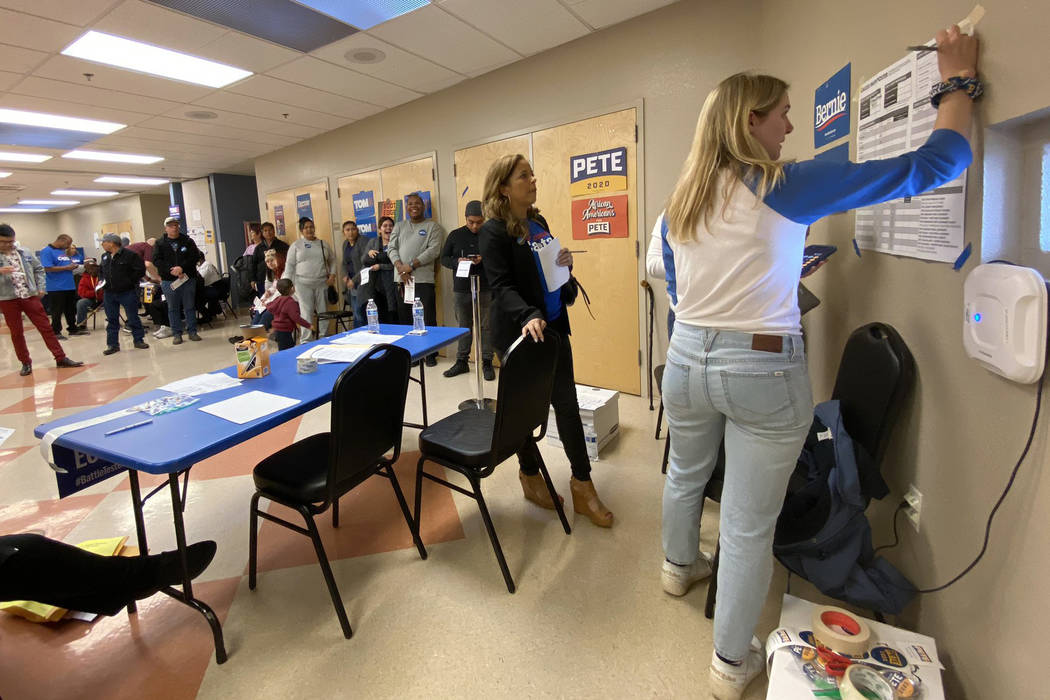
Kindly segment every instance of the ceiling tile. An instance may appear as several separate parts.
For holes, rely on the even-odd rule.
[[[231,31],[199,49],[195,55],[258,73],[265,72],[304,55],[303,53],[234,31]]]
[[[556,0],[532,0],[526,3],[519,0],[442,0],[440,6],[454,15],[524,55],[531,55],[554,47],[585,35],[591,30]]]
[[[81,26],[85,26],[103,14],[104,11],[120,2],[120,0],[78,0],[74,2],[67,0],[0,0],[0,7],[21,11],[35,15]]]
[[[217,137],[200,133],[181,133],[140,126],[134,126],[119,132],[122,136],[164,143],[173,142],[211,147],[234,149],[239,149],[249,153],[260,153],[264,151],[272,150],[272,145],[250,141],[243,138],[227,138]]]
[[[0,43],[52,52],[59,51],[64,48],[83,32],[79,27],[0,8]]]
[[[49,54],[42,52],[0,43],[0,65],[7,71],[23,73],[28,73],[43,62]]]
[[[25,77],[23,74],[4,71],[0,71],[0,92],[2,92],[9,89]],[[1,62],[0,65],[4,65]]]
[[[306,108],[354,119],[361,119],[382,111],[381,107],[292,83],[265,75],[257,75],[227,87],[226,91],[268,99],[273,99],[286,104],[301,105]]]
[[[203,134],[218,137],[245,138],[258,143],[284,146],[296,142],[295,138],[268,133],[247,130],[234,127],[205,124],[199,121],[195,121],[162,117],[152,117],[140,123],[140,125],[149,128],[193,134]]]
[[[565,4],[569,7],[586,22],[597,29],[607,27],[673,3],[677,0],[564,0]]]
[[[410,89],[425,93],[431,93],[462,81],[464,76],[446,68],[412,54],[367,33],[361,32],[316,50],[310,54],[338,65],[344,65],[356,71],[398,84]],[[385,53],[385,58],[377,63],[352,63],[346,59],[346,54],[352,50],[376,49]]]
[[[187,121],[189,125],[222,126],[278,135],[295,137],[302,139],[313,137],[322,133],[321,129],[306,126],[287,121],[279,117],[275,120],[261,117],[215,109],[211,110],[216,116],[211,119],[204,120],[189,118],[185,115],[187,111],[196,111],[196,107],[189,107],[182,105],[163,116],[170,117]]]
[[[80,83],[73,83],[32,76],[28,76],[12,91],[18,94],[45,98],[65,100],[82,105],[90,105],[147,114],[162,114],[180,105],[176,102],[111,90],[85,83],[82,78]]]
[[[212,92],[212,88],[199,86],[108,66],[61,55],[56,55],[49,59],[33,73],[37,76],[74,83],[87,84],[84,73],[93,73],[90,85],[141,95],[178,102],[190,102]]]
[[[430,5],[373,28],[370,33],[392,44],[452,70],[465,74],[482,67],[513,60],[520,56],[516,53],[436,6]]]
[[[196,101],[193,106],[209,107],[244,114],[248,114],[276,120],[284,120],[284,114],[288,114],[287,122],[304,125],[326,130],[334,129],[349,123],[347,118],[310,110],[264,99],[221,91],[217,91]]]
[[[321,60],[310,56],[305,56],[295,61],[268,72],[271,76],[310,87],[335,93],[386,107],[393,107],[420,97],[420,93]]]
[[[226,28],[138,0],[128,0],[91,27],[96,30],[182,52],[193,53],[228,32]]]
[[[138,123],[151,117],[151,115],[125,110],[120,110],[90,105],[73,104],[68,101],[24,95],[9,91],[4,97],[3,102],[4,107],[75,117],[115,122],[127,125]]]

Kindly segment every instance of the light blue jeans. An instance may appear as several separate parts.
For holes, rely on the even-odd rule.
[[[752,349],[752,334],[695,327],[678,321],[674,327],[663,378],[662,396],[670,434],[670,457],[663,498],[663,548],[668,561],[686,566],[698,559],[699,527],[705,488],[714,468],[723,438],[727,455],[720,513],[720,559],[714,631],[715,651],[729,661],[746,659],[753,631],[767,594],[772,571],[772,544],[776,520],[781,510],[788,483],[813,419],[813,401],[802,338],[798,335],[782,335],[782,351],[772,352]]]

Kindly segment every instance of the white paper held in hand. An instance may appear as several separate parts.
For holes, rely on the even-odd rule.
[[[556,261],[561,248],[560,242],[555,238],[550,238],[545,246],[539,243],[533,245],[533,249],[539,258],[548,291],[554,291],[560,288],[570,280],[570,271],[568,267],[558,265]]]
[[[98,291],[105,287],[107,281],[103,278],[95,287],[95,291]]]
[[[468,278],[470,274],[472,263],[469,259],[459,261],[455,276],[459,278]]]
[[[172,282],[171,286],[172,290],[177,289],[183,285],[189,278],[185,275],[181,275],[178,279]]]
[[[415,283],[413,278],[410,278],[404,285],[404,295],[403,299],[405,304],[413,304],[415,299]]]
[[[360,271],[360,285],[365,285],[369,284],[370,276],[370,268],[366,267]]]

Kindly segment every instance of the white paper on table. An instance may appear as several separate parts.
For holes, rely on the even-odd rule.
[[[16,430],[9,428],[4,428],[0,427],[0,447]]]
[[[173,290],[180,288],[189,278],[185,275],[182,275],[170,285]]]
[[[300,400],[260,391],[252,391],[216,403],[201,407],[199,410],[234,423],[243,424],[295,405],[301,403]]]
[[[410,278],[404,285],[404,303],[409,304],[413,304],[415,299],[415,284],[414,279]]]
[[[403,335],[372,333],[365,331],[357,331],[335,338],[331,342],[338,345],[358,345],[370,347],[381,344],[392,344],[404,337]]]
[[[366,267],[360,271],[360,285],[368,285],[370,278],[370,268]]]
[[[352,363],[365,354],[371,348],[358,345],[318,345],[304,352],[297,356],[299,358],[312,358],[316,360],[320,363]]]
[[[214,373],[212,374],[199,374],[172,382],[159,388],[166,391],[196,396],[228,388],[239,386],[243,380],[233,378],[223,373]]]
[[[468,259],[459,261],[455,276],[459,278],[465,278],[469,277],[472,265],[472,261]]]
[[[561,248],[560,242],[556,238],[552,238],[540,248],[537,243],[532,247],[539,259],[548,291],[552,292],[560,288],[570,280],[570,272],[568,267],[558,265],[556,261]]]

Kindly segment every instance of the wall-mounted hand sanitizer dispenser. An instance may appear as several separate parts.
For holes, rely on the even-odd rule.
[[[1017,382],[1030,383],[1036,382],[1043,373],[1047,348],[1048,295],[1046,282],[1041,274],[1034,269],[1007,264],[993,263],[979,265],[970,272],[964,283],[964,346],[967,354],[989,370]]]

